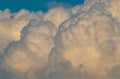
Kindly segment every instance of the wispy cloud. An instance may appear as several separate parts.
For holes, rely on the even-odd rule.
[[[46,6],[49,8],[60,7],[64,7],[69,8],[73,6],[67,3],[60,2],[52,1],[54,2],[50,2],[46,3]]]

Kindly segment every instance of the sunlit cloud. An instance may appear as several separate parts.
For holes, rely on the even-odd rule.
[[[41,11],[36,12],[32,12],[27,10],[22,10],[16,13],[11,13],[9,9],[3,10],[5,11],[0,11],[0,79],[119,79],[120,77],[120,25],[120,14],[119,9],[120,7],[118,3],[120,2],[119,0],[86,0],[84,5],[77,5],[68,9],[62,5],[56,7],[56,4],[50,8],[48,12],[44,13]]]

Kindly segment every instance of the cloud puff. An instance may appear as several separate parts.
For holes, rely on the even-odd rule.
[[[65,20],[69,19],[70,15],[71,15],[70,11],[62,7],[58,7],[56,8],[51,9],[45,14],[44,19],[45,21],[49,21],[54,23],[57,28],[58,28],[60,24],[64,22]]]
[[[21,11],[17,13],[13,13],[12,15],[8,9],[4,11],[1,11],[0,13],[0,17],[1,15],[0,20],[0,40],[1,38],[0,42],[1,46],[0,44],[0,51],[1,53],[3,49],[7,47],[7,44],[8,46],[10,42],[15,41],[19,41],[20,39],[21,33],[20,32],[23,28],[24,27],[27,25],[30,19],[35,18],[35,15],[29,13],[29,11],[25,10],[21,10]]]
[[[6,62],[4,62],[7,66],[7,68],[10,68],[11,72],[13,69],[13,71],[25,74],[26,72],[31,73],[31,75],[29,74],[28,76],[32,77],[35,72],[35,70],[39,69],[43,69],[46,65],[48,61],[48,59],[49,53],[52,48],[53,46],[54,48],[54,37],[56,33],[56,27],[50,22],[46,22],[39,19],[39,20],[34,19],[29,22],[28,26],[27,26],[23,29],[21,39],[20,41],[15,43],[11,43],[8,47],[5,52],[6,54],[4,58],[5,58],[4,61]]]
[[[86,0],[84,5],[78,5],[72,8],[68,9],[63,7],[51,8],[47,13],[37,12],[36,13],[27,11],[28,10],[22,10],[16,13],[12,13],[8,10],[2,11],[0,13],[0,44],[1,42],[0,50],[1,54],[0,55],[0,78],[9,79],[118,79],[120,72],[120,49],[119,51],[120,43],[120,35],[119,8],[120,8],[118,4],[119,0]],[[5,75],[2,74],[7,74]]]

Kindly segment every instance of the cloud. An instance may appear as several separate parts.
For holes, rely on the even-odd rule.
[[[47,13],[37,12],[31,12],[27,10],[22,10],[16,13],[12,13],[8,10],[0,11],[0,45],[0,78],[9,79],[118,79],[120,72],[120,49],[119,51],[120,43],[120,29],[119,8],[120,8],[118,4],[119,0],[86,0],[84,5],[78,5],[69,9],[65,8],[64,6],[56,7],[51,8]]]
[[[120,70],[120,66],[118,65],[114,66],[116,67],[111,68],[111,69],[108,74],[109,78],[110,79],[119,79],[120,75],[119,76]]]
[[[0,13],[0,17],[1,15],[0,22],[0,29],[1,27],[0,32],[0,40],[1,38],[0,42],[1,46],[0,44],[0,52],[2,52],[2,50],[8,46],[10,42],[15,41],[19,41],[20,39],[21,33],[20,32],[23,28],[24,27],[27,25],[30,19],[35,18],[35,15],[26,10],[22,10],[17,13],[13,13],[13,15],[8,9],[4,11],[1,11]]]
[[[63,7],[63,5],[66,9],[67,8],[73,7],[71,5],[66,3],[53,1],[51,2],[46,3],[46,6],[49,8],[59,7]]]
[[[4,62],[7,66],[8,67],[10,68],[10,71],[14,70],[16,72],[22,73],[24,74],[28,72],[29,73],[28,76],[32,77],[35,72],[35,70],[44,68],[48,61],[48,59],[49,53],[52,48],[54,45],[54,38],[56,31],[56,27],[50,22],[41,21],[40,19],[38,20],[34,20],[30,21],[30,23],[26,26],[22,32],[21,40],[19,42],[13,43],[10,45],[9,46],[7,50],[6,48],[6,53]]]
[[[70,18],[71,12],[63,7],[58,7],[56,8],[50,9],[45,15],[43,19],[46,21],[49,21],[55,24],[56,27],[59,28],[60,24],[64,22],[66,20]]]

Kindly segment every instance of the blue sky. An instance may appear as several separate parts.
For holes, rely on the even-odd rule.
[[[7,8],[11,10],[12,12],[16,12],[20,10],[21,9],[27,9],[31,11],[37,11],[41,10],[45,12],[49,9],[47,7],[46,4],[51,2],[55,2],[59,4],[59,3],[66,4],[70,6],[74,6],[79,4],[83,4],[84,0],[0,0],[0,10],[3,10]]]

